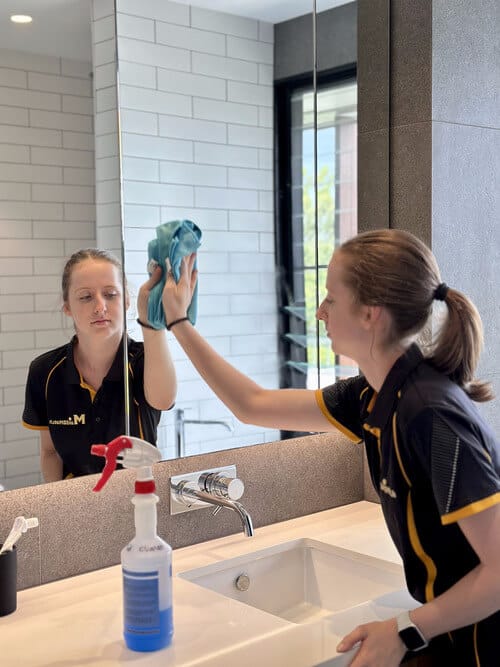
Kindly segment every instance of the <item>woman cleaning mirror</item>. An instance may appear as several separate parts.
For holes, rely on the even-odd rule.
[[[191,96],[202,114],[212,108],[203,91],[213,97],[223,82],[234,96],[244,94],[246,88],[272,93],[274,81],[313,69],[308,36],[283,51],[294,31],[289,24],[310,26],[312,3],[307,0],[297,9],[270,2],[251,16],[241,16],[242,3],[174,5],[178,15],[189,17],[196,23],[172,21],[172,15],[138,17],[123,3],[117,44],[133,50],[122,62],[122,107],[127,154],[123,163],[127,222],[125,267],[130,286],[132,313],[138,288],[145,280],[146,248],[155,227],[166,220],[188,217],[198,222],[205,233],[202,254],[203,290],[200,301],[200,323],[221,351],[228,352],[260,381],[278,384],[278,357],[275,350],[278,333],[274,278],[273,133],[278,130],[272,111],[272,97],[252,96],[248,105],[258,108],[258,120],[250,129],[239,115],[234,122],[196,118],[179,114],[171,104],[163,104],[157,112],[150,105],[152,98],[186,99],[188,79],[201,85]],[[91,36],[88,0],[51,10],[51,1],[39,0],[28,39],[2,37],[1,89],[6,101],[0,110],[3,134],[0,165],[9,199],[0,208],[2,311],[0,315],[1,408],[0,413],[0,483],[9,489],[40,483],[38,440],[21,426],[28,364],[39,354],[67,343],[72,334],[71,319],[61,313],[59,295],[60,273],[65,259],[78,249],[96,245],[103,248],[118,248],[109,242],[108,189],[118,157],[105,157],[98,147],[117,139],[109,128],[109,96],[92,100],[92,81],[106,87],[113,68],[110,45],[113,40],[105,30],[113,21],[112,3],[95,3],[109,13],[101,15],[94,46],[101,58],[96,68],[91,62]],[[171,349],[180,375],[177,409],[184,412],[187,455],[278,439],[278,430],[253,430],[238,424],[232,433],[225,424],[206,427],[195,422],[226,420],[215,398],[201,387],[175,343]],[[171,410],[158,424],[163,456],[175,457],[175,421]],[[355,12],[351,12],[347,51],[336,38],[328,47],[328,53],[355,61]],[[189,72],[174,71],[180,60],[163,61],[158,55],[172,48],[192,53],[194,69]],[[186,139],[196,153],[196,161],[181,164],[182,175],[174,171],[173,147],[180,147]],[[213,179],[225,172],[228,186],[219,192],[216,183],[200,183],[203,155],[207,157],[206,174]],[[178,206],[174,194],[196,190],[196,207]],[[134,32],[135,28],[154,24],[159,30],[156,40]],[[193,45],[174,43],[179,30],[198,38]],[[135,311],[128,319],[132,338],[141,339]],[[251,190],[258,192],[258,211],[244,207]],[[207,47],[217,50],[224,39],[234,52],[206,54]],[[98,165],[108,172],[95,190],[94,168]],[[241,253],[230,268],[226,244]],[[229,206],[225,200],[235,188],[242,194]],[[226,100],[226,107],[242,109],[245,101]],[[99,217],[104,210],[104,222],[96,232],[96,199]],[[213,205],[199,199],[214,192],[218,195]],[[200,132],[183,139],[188,124]],[[233,50],[243,47],[250,49],[244,59]],[[94,116],[94,103],[103,110],[102,119]],[[150,85],[152,71],[158,76],[159,86]],[[86,29],[85,40],[75,34],[75,28]],[[58,20],[66,21],[67,30],[57,29]],[[52,37],[44,44],[38,29]],[[144,201],[145,194],[154,192],[153,202]],[[212,164],[226,154],[225,164]],[[249,189],[253,175],[259,181]],[[137,108],[134,98],[146,105]],[[72,7],[80,13],[68,16]],[[273,35],[278,44],[273,54]],[[191,180],[178,182],[183,174]]]

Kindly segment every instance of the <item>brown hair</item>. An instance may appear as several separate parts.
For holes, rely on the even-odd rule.
[[[119,260],[111,253],[107,251],[94,248],[80,249],[72,255],[67,261],[63,270],[62,279],[62,294],[64,303],[68,302],[68,295],[70,282],[73,269],[78,264],[89,259],[108,262],[112,264],[121,272],[122,266]]]
[[[410,233],[392,229],[382,229],[360,234],[345,242],[338,251],[346,260],[343,271],[344,281],[354,294],[357,304],[384,306],[391,313],[393,324],[390,343],[416,334],[424,328],[431,313],[436,290],[441,283],[440,272],[434,256],[426,245]],[[464,389],[473,401],[490,401],[494,397],[490,384],[474,378],[483,342],[483,331],[481,319],[475,305],[459,291],[449,288],[444,297],[448,314],[434,342],[428,359],[432,365]]]

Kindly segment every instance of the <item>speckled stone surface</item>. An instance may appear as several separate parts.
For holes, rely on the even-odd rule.
[[[358,136],[358,231],[363,232],[387,227],[389,219],[389,158],[388,129],[382,129],[363,133]]]
[[[357,24],[358,38],[357,61],[357,76],[358,90],[363,91],[363,95],[358,95],[358,132],[360,136],[364,134],[388,129],[389,123],[389,0],[357,0]]]
[[[255,528],[357,501],[363,500],[363,450],[340,434],[333,433],[310,436],[163,462],[153,467],[160,501],[158,508],[158,533],[175,548],[231,534],[241,530],[240,520],[232,511],[224,509],[213,517],[210,508],[172,516],[169,510],[169,481],[171,476],[231,464],[237,465],[237,474],[245,482],[245,492],[241,502],[251,515]],[[19,543],[19,567],[18,588],[21,589],[116,564],[120,561],[120,551],[134,535],[133,507],[130,501],[133,491],[134,471],[124,470],[115,474],[100,493],[92,492],[98,476],[92,476],[0,493],[0,531],[6,535],[15,515],[38,516],[41,525],[22,537]]]

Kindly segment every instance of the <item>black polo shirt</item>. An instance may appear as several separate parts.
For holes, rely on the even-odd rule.
[[[73,355],[76,336],[69,343],[39,356],[30,365],[26,389],[26,396],[22,422],[25,427],[37,430],[49,429],[55,448],[63,462],[63,476],[78,476],[100,472],[105,464],[104,458],[93,455],[89,451],[92,444],[106,443],[125,432],[124,407],[123,352],[121,344],[110,369],[97,393],[87,385],[75,365]],[[162,411],[150,407],[145,398],[143,384],[144,372],[144,344],[128,338],[130,407],[130,434],[144,439],[156,445],[157,428]]]
[[[447,590],[477,565],[479,560],[456,522],[500,502],[500,443],[473,403],[463,390],[425,361],[418,345],[413,345],[396,362],[386,378],[378,396],[362,375],[342,381],[316,392],[317,400],[325,416],[353,441],[365,443],[371,479],[379,495],[385,519],[392,538],[402,558],[409,592],[420,602],[427,602]],[[488,656],[487,640],[482,632],[476,632],[476,641],[483,641],[485,655]],[[495,614],[494,627],[500,633],[500,614]],[[479,624],[492,625],[493,616]]]

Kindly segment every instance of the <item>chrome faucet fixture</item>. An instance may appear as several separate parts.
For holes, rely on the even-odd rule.
[[[232,424],[229,420],[206,420],[184,419],[184,409],[174,409],[175,442],[177,458],[186,456],[185,429],[185,425],[220,425],[227,429],[228,431],[233,432],[234,428]]]
[[[236,469],[234,465],[222,468],[176,476],[171,478],[170,493],[171,504],[170,511],[171,515],[203,508],[210,504],[214,506],[213,515],[217,514],[223,506],[230,509],[239,515],[245,535],[249,537],[253,536],[253,524],[250,516],[243,506],[237,500],[243,495],[244,485],[242,481],[236,477]]]

